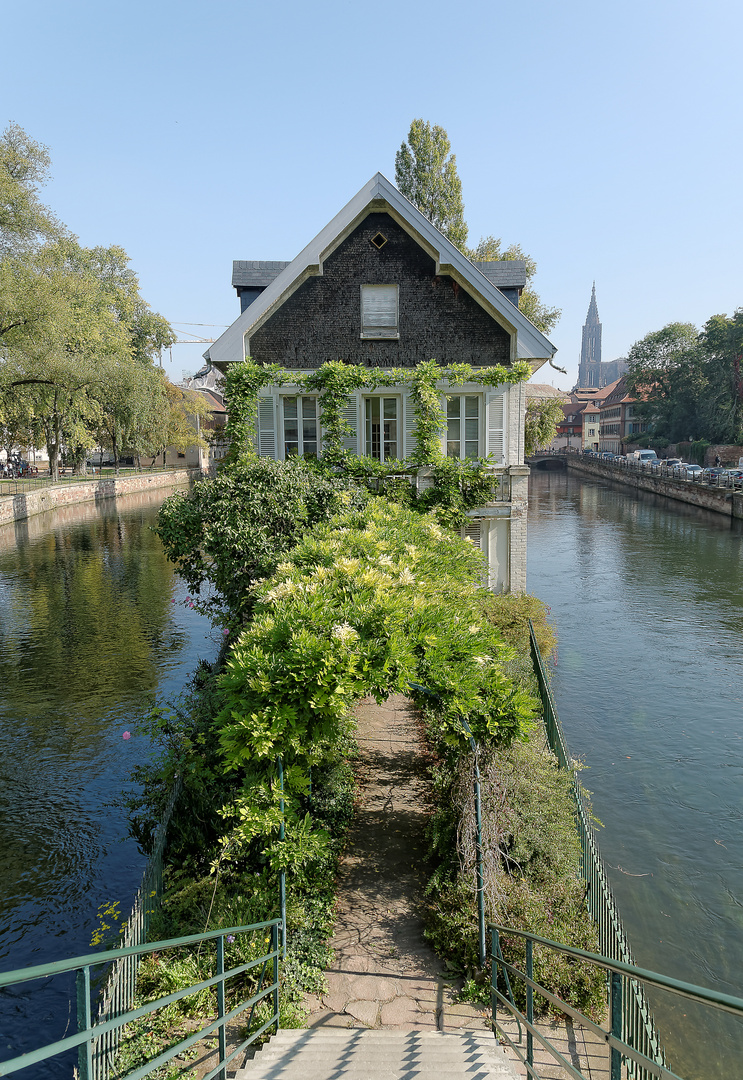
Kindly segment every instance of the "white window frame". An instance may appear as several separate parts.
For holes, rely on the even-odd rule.
[[[399,286],[395,284],[362,284],[360,287],[361,339],[382,340],[399,340]],[[373,300],[380,302],[384,290],[391,299],[394,294],[394,322],[379,323],[377,314],[369,309]],[[390,310],[393,305],[389,304]]]
[[[314,441],[316,445],[314,456],[319,457],[322,450],[322,436],[320,422],[319,396],[314,394],[295,394],[288,393],[279,395],[279,409],[281,440],[280,444],[282,457],[285,461],[292,456],[304,457],[304,440],[302,408],[301,403],[305,400],[311,400],[315,402],[315,409],[316,437]],[[285,404],[286,400],[296,400],[298,404],[297,411],[297,455],[289,455],[286,451],[286,442],[287,444],[285,417]]]
[[[462,392],[458,394],[446,394],[444,398],[444,410],[446,417],[444,433],[444,452],[447,457],[451,456],[458,460],[475,460],[466,456],[465,443],[474,441],[462,437],[464,433],[462,427],[466,419],[466,398],[476,398],[478,405],[477,428],[477,450],[476,459],[485,456],[483,452],[485,422],[485,402],[483,393],[471,392]],[[459,419],[460,427],[460,450],[459,455],[449,455],[449,430],[448,401],[459,397],[460,403],[460,415]]]
[[[403,420],[402,397],[399,393],[380,393],[380,394],[363,395],[360,421],[362,454],[382,462],[386,460],[398,460],[405,457],[405,449],[402,443],[404,436]],[[378,457],[368,451],[367,431],[367,403],[377,400],[380,404],[380,424],[384,419],[383,413],[385,400],[394,400],[396,412],[396,436],[395,441],[396,453],[387,457],[384,451],[385,439],[380,437],[380,456]]]

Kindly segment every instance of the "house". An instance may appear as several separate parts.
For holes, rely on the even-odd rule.
[[[624,376],[607,388],[608,392],[601,402],[600,413],[601,421],[600,450],[620,454],[625,454],[636,446],[626,437],[646,431],[646,422],[637,416],[635,408],[638,400],[629,394]]]
[[[516,262],[474,264],[451,243],[380,173],[378,172],[291,262],[237,261],[232,276],[241,303],[241,314],[203,356],[221,371],[250,357],[256,363],[278,363],[288,372],[307,372],[331,359],[383,369],[409,369],[434,357],[441,366],[464,362],[481,369],[526,359],[534,371],[554,355],[555,348],[517,308],[525,279],[524,264]],[[489,457],[500,476],[499,499],[472,512],[467,534],[488,556],[490,586],[499,591],[525,589],[527,478],[523,455],[525,384],[492,386],[475,381],[462,385],[440,385],[447,426],[441,433],[441,450],[454,457]],[[407,458],[412,452],[415,415],[406,385],[361,390],[350,397],[344,415],[353,432],[346,442],[347,449],[382,460]],[[256,445],[260,454],[281,459],[292,454],[315,454],[322,442],[318,400],[286,382],[261,392]],[[417,483],[426,486],[426,470],[420,470]]]

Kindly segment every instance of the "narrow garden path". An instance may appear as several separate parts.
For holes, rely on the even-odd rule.
[[[335,961],[327,974],[328,992],[320,998],[308,996],[305,1003],[310,1013],[306,1023],[309,1028],[387,1028],[436,1032],[491,1032],[490,1011],[455,1002],[457,984],[442,971],[443,965],[423,936],[423,892],[426,882],[424,833],[428,804],[426,755],[415,710],[409,699],[397,694],[380,706],[370,697],[356,707],[357,737],[360,753],[360,798],[339,875],[337,917],[334,937]],[[582,1068],[589,1080],[609,1080],[607,1050],[589,1033],[556,1020],[537,1025],[575,1067]],[[568,1075],[536,1044],[535,1060],[546,1080],[561,1080]],[[526,1076],[526,1069],[507,1051],[517,1075]],[[509,1034],[517,1038],[515,1023],[508,1023]]]
[[[360,757],[360,801],[340,869],[337,920],[332,944],[337,955],[328,976],[328,992],[321,998],[307,998],[309,1027],[378,1027],[451,1032],[464,1029],[490,1030],[486,1013],[469,1005],[454,1004],[454,983],[441,975],[442,964],[424,939],[421,909],[425,882],[426,758],[413,705],[399,694],[381,705],[368,698],[356,708]]]

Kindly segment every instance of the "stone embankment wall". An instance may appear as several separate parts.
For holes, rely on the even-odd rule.
[[[622,468],[601,460],[576,456],[566,456],[568,469],[584,474],[619,483],[636,489],[650,492],[720,513],[733,518],[743,519],[743,492],[706,486],[700,483],[663,477],[639,470]]]
[[[115,498],[119,496],[165,488],[182,487],[201,475],[199,470],[181,469],[119,477],[101,478],[71,482],[65,481],[55,485],[37,488],[25,493],[0,497],[0,525],[26,519],[40,513],[70,505]]]

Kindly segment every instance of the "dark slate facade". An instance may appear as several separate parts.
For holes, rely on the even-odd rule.
[[[323,275],[307,279],[250,337],[250,355],[258,363],[277,363],[290,370],[316,368],[329,359],[380,367],[409,367],[433,358],[442,364],[466,362],[478,367],[510,362],[510,335],[473,298],[448,276],[436,276],[434,260],[385,212],[372,213],[324,260]],[[397,284],[399,288],[399,340],[361,340],[361,284]],[[388,240],[380,250],[370,241],[380,231]]]

